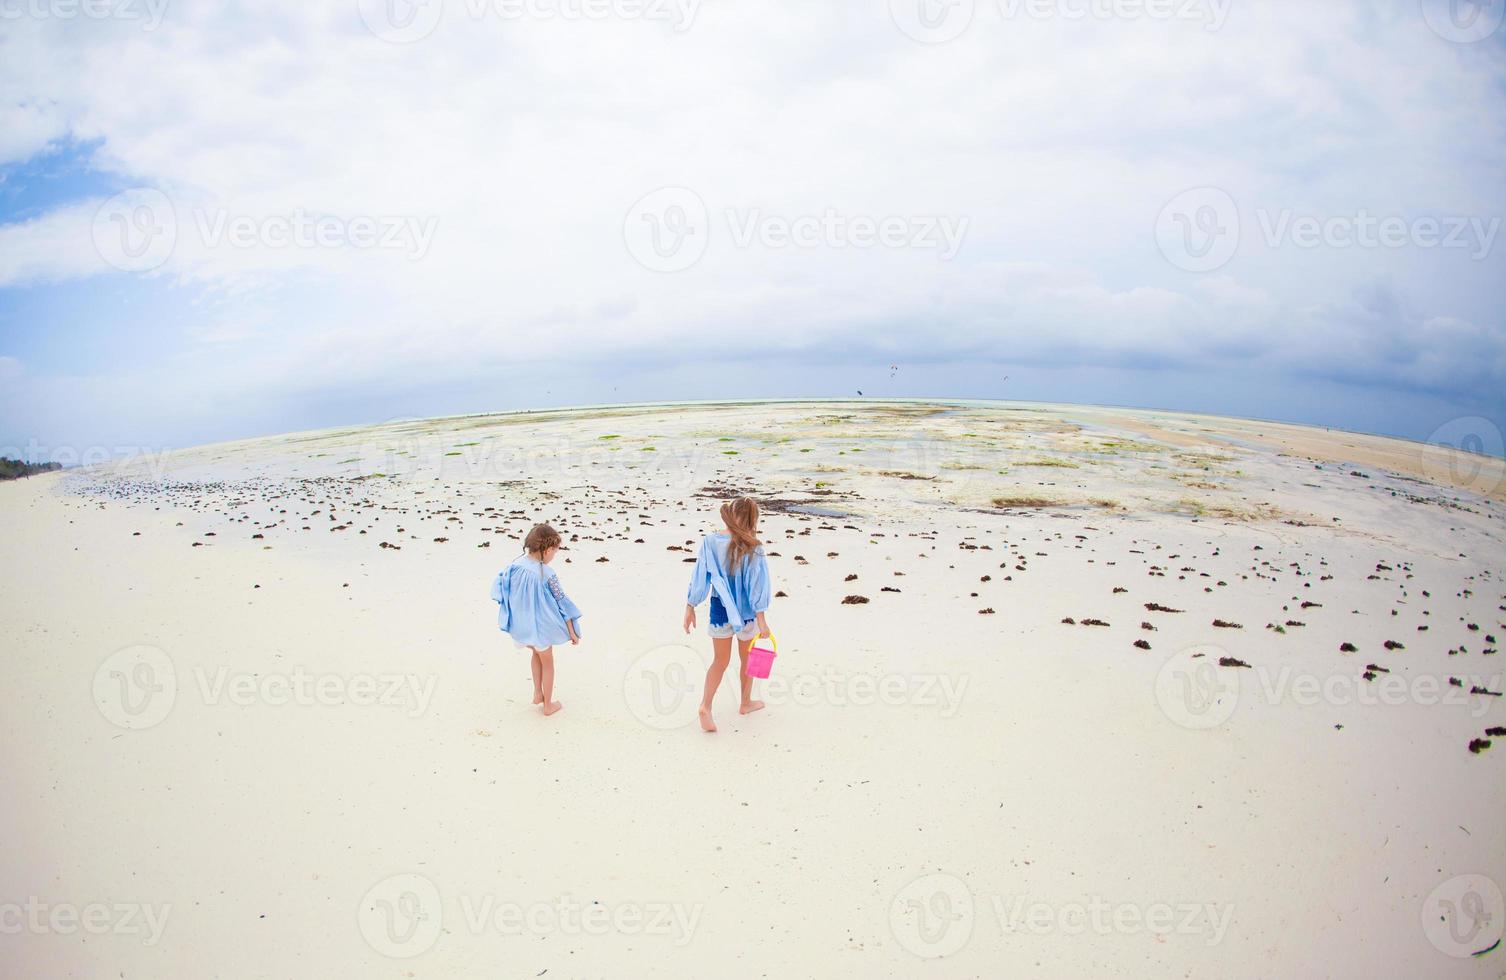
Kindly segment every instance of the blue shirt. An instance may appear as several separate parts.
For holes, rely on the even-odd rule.
[[[692,573],[686,602],[693,607],[698,605],[714,593],[725,609],[733,629],[740,630],[755,619],[757,613],[766,611],[770,603],[770,579],[764,549],[760,546],[735,570],[728,570],[727,554],[731,539],[725,532],[706,536],[702,541]]]
[[[576,635],[581,635],[579,620],[583,613],[565,594],[553,569],[525,554],[521,555],[497,576],[492,585],[491,598],[499,604],[498,622],[501,630],[508,633],[519,643],[540,649],[567,642],[570,636],[565,621],[575,620]]]

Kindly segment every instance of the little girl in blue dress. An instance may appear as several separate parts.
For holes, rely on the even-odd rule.
[[[491,598],[499,604],[498,622],[501,630],[510,634],[518,648],[532,650],[531,665],[534,687],[533,703],[542,705],[543,715],[552,715],[563,707],[553,699],[554,669],[552,647],[567,640],[574,646],[580,642],[579,622],[582,612],[565,594],[554,571],[548,566],[559,550],[561,537],[551,526],[542,524],[531,529],[524,542],[525,552],[499,573],[492,585]]]
[[[687,633],[696,625],[696,606],[710,598],[708,629],[713,645],[713,659],[706,676],[701,704],[698,710],[700,725],[707,733],[718,730],[712,716],[712,701],[730,661],[732,641],[736,637],[740,662],[740,713],[745,715],[763,708],[764,702],[752,698],[753,679],[747,672],[748,653],[755,637],[771,635],[765,612],[770,604],[770,579],[765,552],[756,535],[760,509],[755,501],[745,495],[723,504],[719,512],[726,530],[705,536],[700,546],[687,593],[683,627]]]

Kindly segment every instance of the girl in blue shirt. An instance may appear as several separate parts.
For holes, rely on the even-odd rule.
[[[765,553],[756,535],[759,509],[755,501],[745,495],[723,504],[720,513],[726,530],[706,536],[701,543],[688,590],[684,621],[686,634],[696,625],[696,606],[710,597],[708,628],[713,643],[714,659],[707,672],[699,716],[701,727],[709,733],[717,730],[712,717],[712,702],[730,660],[732,638],[736,635],[741,663],[741,715],[764,708],[764,702],[752,699],[752,679],[746,672],[748,652],[755,637],[771,635],[765,614],[770,602],[770,581]]]
[[[499,628],[510,634],[519,649],[530,649],[534,692],[533,703],[542,705],[543,714],[549,716],[563,707],[553,699],[554,669],[552,646],[567,640],[575,646],[580,638],[578,623],[582,612],[565,594],[554,571],[548,567],[559,550],[562,538],[551,526],[542,523],[531,530],[524,541],[525,551],[497,576],[492,587],[492,597],[499,605]]]

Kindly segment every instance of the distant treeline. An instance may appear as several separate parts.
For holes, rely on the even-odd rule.
[[[53,462],[34,464],[4,457],[0,457],[0,480],[7,480],[55,470],[61,469],[61,464]]]

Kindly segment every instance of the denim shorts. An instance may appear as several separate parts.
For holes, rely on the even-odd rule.
[[[756,637],[758,629],[756,620],[748,623],[740,631],[734,631],[724,606],[714,593],[710,599],[710,606],[708,618],[708,633],[713,638],[730,638],[735,635],[739,641],[750,641]]]

